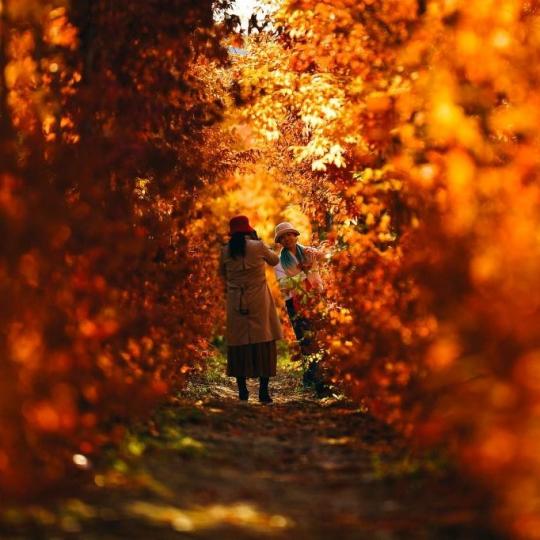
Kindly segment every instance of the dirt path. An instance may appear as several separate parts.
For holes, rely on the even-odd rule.
[[[407,453],[395,437],[352,403],[342,399],[315,400],[298,389],[298,374],[289,371],[281,374],[273,383],[274,404],[267,406],[257,403],[255,382],[250,384],[251,394],[249,403],[238,402],[231,381],[218,376],[191,386],[187,396],[158,411],[152,425],[134,431],[122,450],[109,457],[107,466],[99,465],[92,470],[92,482],[80,493],[52,506],[37,506],[5,513],[0,538],[155,539],[184,538],[238,540],[261,538],[292,539],[361,539],[372,540],[415,539],[494,539],[479,525],[484,519],[477,502],[479,497],[433,460],[420,462],[406,459]]]

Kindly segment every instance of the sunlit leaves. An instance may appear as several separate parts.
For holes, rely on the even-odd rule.
[[[49,13],[48,20],[44,29],[44,37],[45,41],[55,46],[73,49],[77,47],[78,43],[77,39],[78,33],[77,29],[69,22],[67,10],[61,6],[60,8],[52,9]],[[55,71],[54,67],[51,71]]]
[[[538,490],[523,471],[540,471],[537,451],[523,452],[518,448],[536,448],[533,361],[539,344],[533,329],[538,329],[539,213],[539,156],[537,70],[540,39],[537,2],[502,1],[360,2],[315,2],[285,1],[275,17],[281,31],[276,44],[258,43],[245,67],[246,78],[257,72],[264,99],[250,101],[246,112],[262,129],[271,124],[271,141],[287,147],[306,179],[293,182],[305,187],[304,207],[311,218],[331,215],[335,281],[327,283],[331,300],[328,365],[335,371],[334,379],[369,406],[370,410],[427,443],[443,440],[456,448],[454,456],[492,487],[499,503],[497,515],[520,538],[536,536]],[[265,53],[290,69],[263,71]],[[532,382],[528,386],[522,373],[529,371]],[[524,393],[534,397],[524,401],[515,398]]]

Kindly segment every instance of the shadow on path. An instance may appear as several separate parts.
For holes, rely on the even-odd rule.
[[[256,401],[257,385],[250,382],[250,402],[237,401],[232,381],[220,377],[210,385],[203,380],[191,384],[187,392],[157,412],[152,422],[134,431],[120,451],[92,471],[91,482],[76,496],[50,506],[36,506],[5,514],[0,530],[0,538],[155,539],[184,538],[236,540],[265,538],[286,539],[362,539],[371,540],[416,539],[481,539],[496,538],[481,527],[486,519],[475,494],[444,467],[411,460],[401,441],[388,430],[347,400],[334,398],[318,401],[298,390],[298,375],[288,371],[271,381],[275,403],[266,407]]]

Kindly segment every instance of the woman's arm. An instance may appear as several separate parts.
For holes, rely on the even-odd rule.
[[[276,266],[278,264],[279,260],[279,256],[267,246],[262,242],[261,243],[263,247],[263,258],[268,264],[272,266]]]

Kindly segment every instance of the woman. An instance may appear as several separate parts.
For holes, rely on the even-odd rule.
[[[303,356],[308,358],[314,351],[313,329],[311,321],[301,314],[301,302],[314,291],[321,292],[324,287],[318,269],[318,263],[324,256],[323,252],[315,248],[302,245],[298,243],[299,232],[289,222],[282,222],[275,229],[275,243],[283,245],[280,254],[280,263],[275,267],[276,276],[284,295],[288,315]],[[318,370],[318,362],[312,359],[303,375],[303,384],[307,387],[314,386],[318,394],[323,395],[326,389]]]
[[[283,338],[282,331],[272,295],[267,284],[265,272],[265,263],[274,266],[279,263],[279,257],[258,239],[256,232],[250,225],[247,216],[236,216],[230,220],[230,242],[222,248],[220,269],[226,283],[227,299],[227,375],[236,377],[240,400],[246,401],[249,395],[246,384],[246,378],[260,377],[259,402],[272,403],[268,388],[269,378],[276,375],[277,354],[276,340]]]

